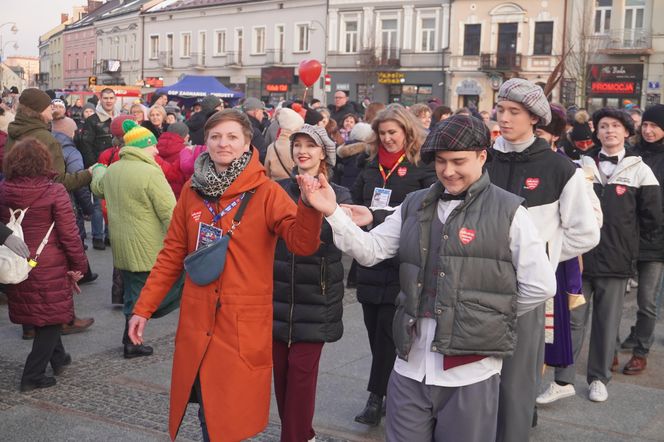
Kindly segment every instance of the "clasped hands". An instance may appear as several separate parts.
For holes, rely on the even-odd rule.
[[[331,216],[337,208],[336,196],[334,190],[325,176],[321,174],[317,177],[306,174],[296,176],[300,188],[301,196],[304,202],[322,213],[326,217]],[[373,223],[373,216],[370,210],[366,206],[357,205],[341,204],[339,206],[352,220],[357,226],[365,226]]]

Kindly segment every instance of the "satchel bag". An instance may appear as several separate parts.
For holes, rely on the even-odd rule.
[[[255,192],[255,188],[245,194],[236,214],[235,215],[231,227],[228,232],[219,239],[187,255],[184,261],[184,266],[185,270],[194,284],[201,286],[208,285],[217,280],[223,272],[225,265],[227,251],[233,232],[240,224],[244,212],[249,201]]]

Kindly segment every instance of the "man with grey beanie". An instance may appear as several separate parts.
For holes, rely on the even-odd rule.
[[[552,151],[546,141],[535,136],[534,129],[538,123],[546,125],[552,120],[550,106],[541,87],[525,79],[515,78],[504,82],[498,93],[496,115],[502,135],[496,139],[491,153],[493,158],[487,167],[492,183],[523,198],[545,244],[552,270],[556,269],[558,263],[581,255],[597,245],[599,241],[599,226],[594,214],[583,173],[568,159]],[[545,310],[553,311],[553,305],[543,305],[519,317],[517,332],[517,344],[514,354],[505,360],[501,377],[497,442],[525,441],[529,440],[529,431],[534,422],[535,401],[544,360],[545,336]]]
[[[324,214],[333,231],[335,245],[366,267],[398,255],[400,259],[400,287],[393,327],[397,358],[388,384],[385,440],[390,441],[453,441],[476,442],[493,440],[496,434],[500,375],[504,360],[512,354],[516,345],[517,317],[524,317],[554,295],[556,283],[553,268],[549,265],[543,242],[521,198],[490,183],[489,174],[483,171],[490,142],[489,131],[482,121],[470,116],[456,115],[440,123],[428,136],[421,149],[422,160],[427,163],[434,162],[438,181],[428,188],[410,193],[385,221],[367,233],[357,227],[373,221],[372,213],[364,206],[338,206],[326,179],[320,175],[318,184],[309,177],[299,178],[305,200]]]

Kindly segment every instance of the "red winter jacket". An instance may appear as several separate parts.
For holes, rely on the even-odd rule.
[[[55,225],[49,239],[40,256],[37,265],[30,273],[28,279],[19,284],[6,286],[10,320],[15,323],[42,326],[69,323],[74,317],[74,310],[72,292],[73,286],[66,274],[69,270],[78,271],[84,274],[87,270],[87,260],[80,237],[70,199],[64,186],[46,177],[31,178],[23,177],[9,181],[5,181],[0,184],[0,221],[6,223],[9,219],[9,209],[24,208],[29,207],[22,222],[22,229],[32,258],[54,220]]]
[[[157,148],[159,152],[159,158],[155,159],[161,167],[175,195],[176,199],[178,199],[183,186],[187,179],[181,170],[180,163],[180,153],[184,148],[184,139],[178,134],[169,132],[165,132],[158,138]]]

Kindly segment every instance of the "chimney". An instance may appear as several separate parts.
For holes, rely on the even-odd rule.
[[[88,0],[87,5],[87,13],[90,14],[104,4],[102,3],[104,2],[97,0]]]
[[[69,17],[68,14],[64,13],[61,13],[61,24],[67,22]]]

